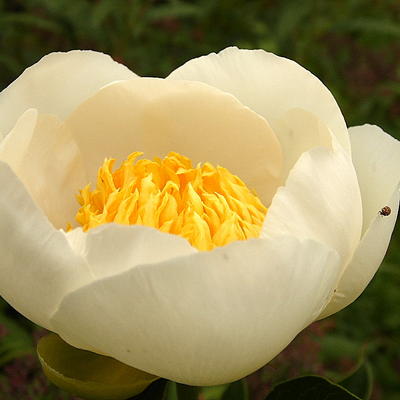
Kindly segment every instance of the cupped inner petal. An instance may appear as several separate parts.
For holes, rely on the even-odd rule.
[[[100,351],[137,368],[175,381],[193,385],[208,385],[224,383],[239,379],[267,363],[289,343],[295,336],[318,315],[330,297],[340,272],[340,258],[336,252],[317,242],[282,236],[274,239],[241,241],[213,250],[170,259],[158,263],[137,265],[118,274],[101,279],[67,296],[51,320],[54,328],[68,343],[84,349],[86,338],[90,336],[92,345]],[[111,256],[106,256],[110,269],[114,264]]]
[[[216,54],[214,53],[188,61],[169,75],[167,79],[176,80],[182,79],[187,80],[200,81],[232,94],[243,104],[247,106],[268,120],[280,140],[287,141],[287,128],[282,130],[278,122],[287,111],[294,108],[300,108],[313,113],[333,132],[341,146],[350,154],[350,144],[346,125],[342,114],[332,94],[318,78],[295,62],[290,60],[262,50],[247,50],[229,47]]]
[[[342,148],[335,143],[333,136],[333,149],[318,147],[303,153],[290,172],[284,187],[279,188],[268,211],[268,216],[264,223],[262,237],[267,237],[284,234],[290,234],[297,237],[317,240],[334,249],[341,255],[344,267],[350,260],[360,240],[362,224],[362,208],[360,191],[355,170],[350,157]]]
[[[283,153],[284,163],[282,174],[282,183],[284,183],[290,171],[303,153],[315,147],[319,147],[332,148],[332,133],[325,123],[322,122],[317,116],[310,112],[299,108],[293,108],[283,114],[281,118],[277,119],[275,123],[276,128],[279,132],[279,138]]]
[[[32,109],[26,111],[18,120],[11,132],[0,144],[0,160],[6,162],[23,183],[34,201],[43,211],[56,228],[65,228],[67,222],[73,219],[76,212],[76,205],[75,196],[79,189],[87,182],[87,178],[79,149],[70,133],[63,123],[55,116],[42,114],[38,115],[36,110]]]
[[[122,160],[134,151],[141,151],[150,159],[164,156],[170,152],[177,152],[190,158],[194,163],[207,162],[223,166],[242,179],[250,188],[255,190],[264,203],[268,205],[279,183],[282,164],[282,157],[280,145],[268,123],[261,117],[242,105],[232,96],[201,83],[180,81],[169,81],[151,78],[143,78],[112,84],[104,88],[77,108],[67,119],[67,125],[73,134],[81,150],[90,181],[94,181],[98,167],[107,156]]]

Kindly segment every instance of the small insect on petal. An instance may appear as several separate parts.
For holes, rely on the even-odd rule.
[[[386,206],[382,208],[379,212],[380,215],[385,216],[389,216],[391,213],[391,208],[388,206]]]

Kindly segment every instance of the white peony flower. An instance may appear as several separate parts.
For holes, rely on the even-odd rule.
[[[192,385],[211,385],[237,380],[269,362],[308,324],[342,309],[358,297],[376,272],[388,247],[399,207],[400,143],[375,126],[367,125],[348,129],[332,94],[317,78],[296,63],[261,50],[229,49],[190,61],[164,79],[141,78],[103,54],[84,50],[50,54],[26,71],[0,94],[0,132],[4,138],[0,145],[0,255],[0,295],[27,318],[56,333],[73,346],[106,355],[157,376]],[[218,211],[216,197],[227,206],[218,216],[218,228],[208,219],[202,189],[192,192],[189,224],[180,231],[164,224],[156,229],[141,214],[135,225],[107,224],[91,208],[95,200],[87,193],[87,221],[95,220],[94,226],[67,228],[80,208],[75,196],[90,182],[95,183],[98,169],[109,156],[120,162],[136,150],[143,152],[146,159],[165,156],[170,152],[178,152],[194,162],[222,166],[242,180],[268,210],[257,226],[256,238],[236,237],[246,231],[231,222],[240,214],[251,212],[254,201],[238,192],[236,201],[229,194],[210,192],[210,207]],[[142,183],[138,190],[146,206],[160,215],[160,205]],[[148,184],[159,194],[163,187],[153,183]],[[121,221],[129,221],[129,214],[122,214]],[[188,174],[188,188],[195,185]]]

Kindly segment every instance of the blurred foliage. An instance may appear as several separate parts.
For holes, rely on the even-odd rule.
[[[108,53],[140,75],[164,77],[187,60],[232,45],[247,48],[261,48],[294,59],[318,76],[333,92],[349,125],[362,124],[366,122],[378,124],[394,136],[400,138],[400,2],[396,0],[338,0],[334,1],[312,0],[219,0],[0,0],[0,89],[10,83],[27,67],[51,51],[64,51],[76,48],[97,50]],[[394,400],[399,398],[400,388],[400,289],[400,248],[398,228],[383,266],[364,294],[353,304],[336,316],[315,324],[299,336],[289,348],[268,365],[248,378],[251,399],[263,399],[273,383],[304,373],[319,373],[336,380],[344,379],[357,363],[361,356],[367,358],[375,379],[371,400]],[[30,360],[28,335],[38,331],[0,302],[0,362],[5,363],[0,378],[0,391],[4,399],[57,399],[66,398],[43,381],[36,363]],[[203,399],[211,400],[218,397],[224,388],[209,388],[203,391]],[[19,392],[21,385],[25,385],[25,392]]]

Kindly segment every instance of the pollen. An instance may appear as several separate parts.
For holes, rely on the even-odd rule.
[[[258,237],[266,214],[267,209],[253,191],[246,186],[241,179],[220,166],[215,167],[207,162],[193,167],[191,159],[171,151],[164,159],[157,158],[153,160],[143,159],[136,160],[144,153],[134,152],[113,172],[115,159],[106,159],[98,171],[96,187],[92,190],[90,184],[82,189],[77,197],[80,207],[75,218],[85,231],[103,224],[112,222],[125,225],[142,225],[152,227],[166,233],[179,235],[188,240],[191,245],[200,250],[211,250],[216,247],[225,245],[237,240],[244,240]]]

